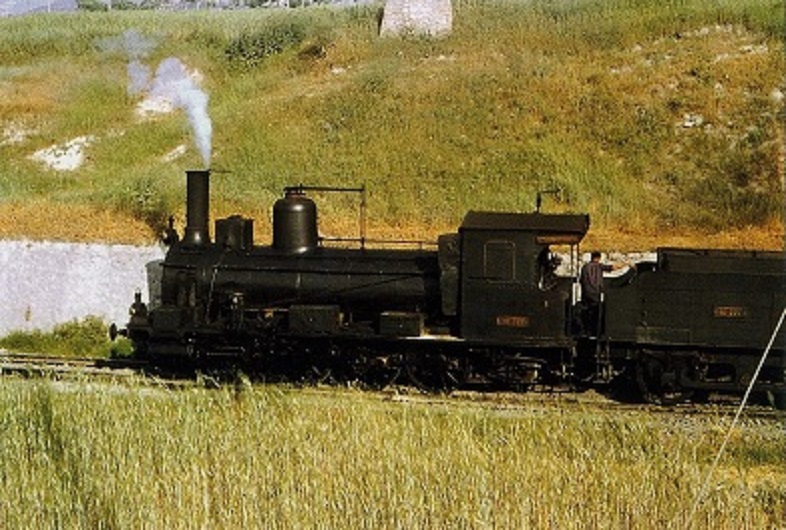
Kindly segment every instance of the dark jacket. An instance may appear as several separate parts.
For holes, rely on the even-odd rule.
[[[604,291],[603,273],[613,270],[613,267],[596,261],[592,261],[583,265],[579,279],[581,287],[582,301],[595,304],[599,304],[601,300],[601,295]]]

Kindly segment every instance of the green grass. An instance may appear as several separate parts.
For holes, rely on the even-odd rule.
[[[122,338],[115,342],[110,341],[107,326],[103,320],[94,316],[89,316],[79,320],[75,320],[58,324],[49,332],[39,330],[27,331],[13,331],[4,336],[0,337],[0,348],[18,352],[36,353],[67,357],[83,357],[104,358],[112,356],[127,356],[131,354],[131,347],[130,342]]]
[[[8,528],[202,528],[683,528],[729,420],[716,417],[682,417],[642,412],[605,411],[588,405],[522,399],[515,407],[453,399],[391,401],[382,395],[343,390],[318,391],[268,386],[207,391],[196,388],[174,391],[147,387],[6,380],[0,389],[0,473],[4,494],[0,507],[0,520]],[[696,515],[694,528],[779,528],[786,522],[785,439],[777,421],[743,421]]]
[[[375,35],[380,6],[185,13],[118,12],[0,19],[0,128],[15,123],[34,131],[25,143],[0,147],[0,193],[6,201],[39,198],[116,209],[158,227],[173,209],[183,216],[182,171],[203,165],[194,148],[172,163],[161,158],[179,144],[193,145],[190,131],[182,112],[147,122],[136,119],[133,110],[138,100],[126,94],[125,56],[108,52],[102,43],[133,28],[159,43],[146,62],[153,67],[172,54],[203,74],[214,130],[212,167],[233,171],[216,177],[214,200],[220,210],[264,211],[285,184],[352,185],[365,182],[371,191],[371,213],[380,223],[413,220],[417,224],[455,224],[468,209],[531,210],[537,190],[557,186],[563,189],[562,203],[549,208],[592,213],[595,224],[650,232],[664,228],[713,230],[771,223],[780,217],[784,104],[770,98],[783,84],[782,6],[777,1],[731,1],[577,0],[564,2],[464,1],[454,3],[454,31],[447,39],[380,39]],[[26,158],[32,151],[85,134],[97,135],[86,165],[73,174],[56,175]],[[701,116],[701,126],[684,128],[685,116]]]

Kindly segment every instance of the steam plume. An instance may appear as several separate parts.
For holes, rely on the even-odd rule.
[[[193,129],[197,146],[202,156],[205,167],[209,167],[211,157],[212,123],[207,111],[208,95],[200,89],[181,61],[173,56],[161,62],[156,71],[149,93],[151,97],[163,98],[169,100],[175,108],[181,108],[185,110]]]
[[[145,92],[150,84],[151,75],[150,68],[138,60],[133,60],[128,63],[127,70],[129,77],[129,83],[127,91],[130,96],[136,96]]]
[[[127,68],[129,77],[128,94],[134,96],[142,94],[150,84],[151,78],[151,70],[143,62],[158,45],[158,41],[147,37],[135,30],[128,30],[122,36],[103,39],[98,44],[99,48],[105,52],[122,54],[127,56],[129,60]]]
[[[145,96],[166,101],[174,108],[180,108],[186,111],[194,133],[195,141],[203,160],[205,167],[209,167],[212,151],[212,123],[207,112],[208,96],[198,85],[194,78],[179,59],[172,57],[166,59],[159,64],[153,77],[151,69],[144,61],[157,46],[158,42],[141,34],[135,30],[128,30],[120,37],[105,39],[98,44],[100,48],[108,52],[122,53],[128,56],[129,61],[127,68],[129,83],[127,90],[130,96]]]

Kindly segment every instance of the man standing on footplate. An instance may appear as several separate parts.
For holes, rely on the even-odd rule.
[[[579,278],[581,289],[581,299],[583,307],[582,322],[584,332],[590,336],[598,336],[602,329],[602,306],[605,289],[603,276],[605,272],[609,272],[622,268],[626,264],[607,264],[601,263],[601,252],[593,251],[590,256],[591,260],[582,267]]]

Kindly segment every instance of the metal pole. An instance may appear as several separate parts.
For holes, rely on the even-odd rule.
[[[366,187],[365,182],[361,188],[360,223],[361,223],[360,229],[361,233],[361,248],[365,248],[366,235],[367,221],[367,198]]]

